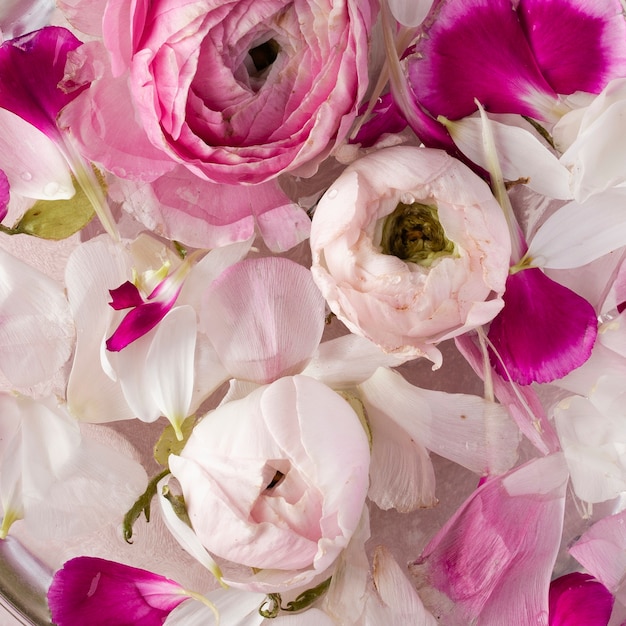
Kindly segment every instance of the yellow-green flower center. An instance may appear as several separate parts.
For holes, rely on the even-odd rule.
[[[438,211],[436,206],[417,203],[405,204],[401,202],[392,213],[385,218],[382,231],[381,246],[383,253],[395,256],[405,261],[429,267],[435,259],[445,256],[452,256],[455,252],[455,244],[447,238],[438,217]]]

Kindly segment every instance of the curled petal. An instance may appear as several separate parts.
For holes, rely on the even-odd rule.
[[[107,626],[114,624],[121,626],[161,626],[169,613],[186,599],[187,595],[180,585],[164,577],[147,571],[111,561],[87,556],[70,559],[55,575],[48,593],[48,601],[54,623],[60,626],[75,626],[80,623],[92,626]]]
[[[539,268],[530,268],[510,275],[504,297],[505,306],[499,315],[492,321],[488,335],[496,355],[492,354],[492,363],[497,372],[506,379],[525,385],[535,382],[549,382],[562,377],[583,364],[590,357],[597,333],[597,320],[593,307],[580,296],[549,278]]]
[[[156,301],[144,303],[128,312],[118,327],[114,332],[106,341],[107,349],[113,352],[119,352],[130,344],[146,334],[158,324],[164,317],[171,307],[166,303]]]
[[[2,170],[0,170],[0,223],[6,217],[8,210],[8,205],[10,198],[10,184],[5,172]]]

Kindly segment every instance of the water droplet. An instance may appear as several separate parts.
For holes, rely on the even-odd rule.
[[[44,193],[47,197],[51,198],[55,196],[59,193],[60,189],[59,183],[55,182],[50,182],[45,185],[44,189]]]
[[[328,199],[334,199],[338,194],[338,190],[336,189],[331,189],[328,193],[327,195]]]
[[[25,171],[21,173],[20,176],[24,181],[28,181],[32,180],[33,176],[31,172]]]
[[[400,201],[404,204],[410,205],[414,203],[416,200],[415,198],[412,194],[408,193],[403,193],[400,197]]]

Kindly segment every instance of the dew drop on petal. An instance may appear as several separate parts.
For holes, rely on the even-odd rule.
[[[336,189],[331,189],[328,193],[327,195],[328,199],[334,199],[338,194],[338,190]]]
[[[28,181],[32,180],[33,176],[31,172],[25,171],[21,173],[20,176],[24,181]]]

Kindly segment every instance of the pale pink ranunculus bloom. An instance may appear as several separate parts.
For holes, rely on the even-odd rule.
[[[216,183],[261,183],[327,154],[327,148],[347,135],[368,83],[368,39],[378,4],[372,0],[266,0],[156,0],[147,4],[108,0],[104,13],[103,38],[111,57],[114,77],[130,72],[130,91],[140,122],[152,144],[201,177]]]
[[[370,455],[367,435],[358,417],[348,402],[328,387],[312,378],[299,375],[284,378],[258,388],[243,398],[227,402],[206,416],[196,427],[180,455],[169,456],[170,470],[181,486],[192,527],[203,546],[218,558],[263,571],[231,574],[229,567],[223,566],[225,580],[231,585],[264,592],[302,587],[329,570],[354,533],[361,517],[367,492]]]
[[[372,153],[350,165],[325,194],[317,206],[312,225],[311,239],[313,276],[332,310],[352,331],[373,341],[385,351],[414,357],[426,356],[439,366],[442,356],[434,344],[489,322],[501,309],[511,250],[510,239],[504,215],[486,184],[460,162],[439,150],[399,146]],[[413,215],[401,208],[400,203],[419,211]],[[424,247],[415,253],[415,241],[420,239]],[[398,216],[394,226],[386,218],[392,214]],[[401,248],[399,252],[388,247],[390,243]]]

